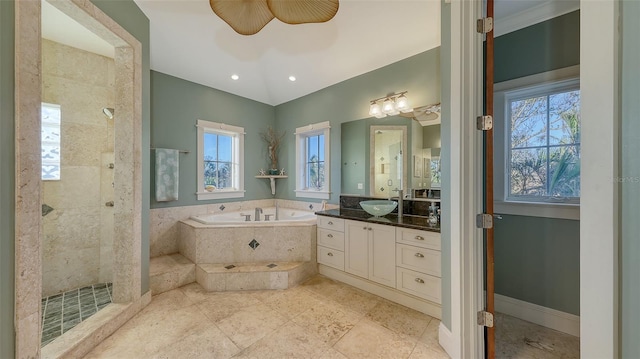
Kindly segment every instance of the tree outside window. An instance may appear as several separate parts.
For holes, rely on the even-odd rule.
[[[580,197],[580,112],[579,108],[580,100],[578,88],[562,91],[517,98],[510,98],[507,103],[509,134],[509,156],[508,167],[509,199],[546,198],[559,198],[568,199]]]

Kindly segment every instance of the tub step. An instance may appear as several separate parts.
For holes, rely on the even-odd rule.
[[[317,272],[317,265],[313,262],[260,262],[256,263],[233,263],[199,264],[196,267],[196,280],[206,291],[227,291],[250,290],[283,289],[293,287],[302,282]]]
[[[178,253],[156,257],[150,259],[150,285],[152,296],[161,293],[195,282],[195,264],[185,257]]]

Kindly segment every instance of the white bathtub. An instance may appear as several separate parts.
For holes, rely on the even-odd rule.
[[[234,225],[235,226],[279,226],[304,225],[313,224],[317,221],[314,212],[287,208],[278,208],[278,220],[276,220],[276,207],[269,208],[264,208],[260,216],[260,221],[255,221],[255,209],[250,209],[237,212],[192,216],[189,218],[202,224],[215,226],[219,225],[224,226]],[[246,215],[250,215],[250,221],[246,221]],[[266,215],[269,215],[269,221],[266,221]]]

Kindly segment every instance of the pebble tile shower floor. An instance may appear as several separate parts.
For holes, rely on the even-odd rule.
[[[72,290],[52,296],[46,297],[42,299],[42,334],[41,345],[44,346],[55,339],[112,302],[112,283],[101,283]]]

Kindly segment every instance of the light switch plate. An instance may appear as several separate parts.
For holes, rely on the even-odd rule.
[[[357,185],[357,189],[363,189],[363,183],[358,183]]]

